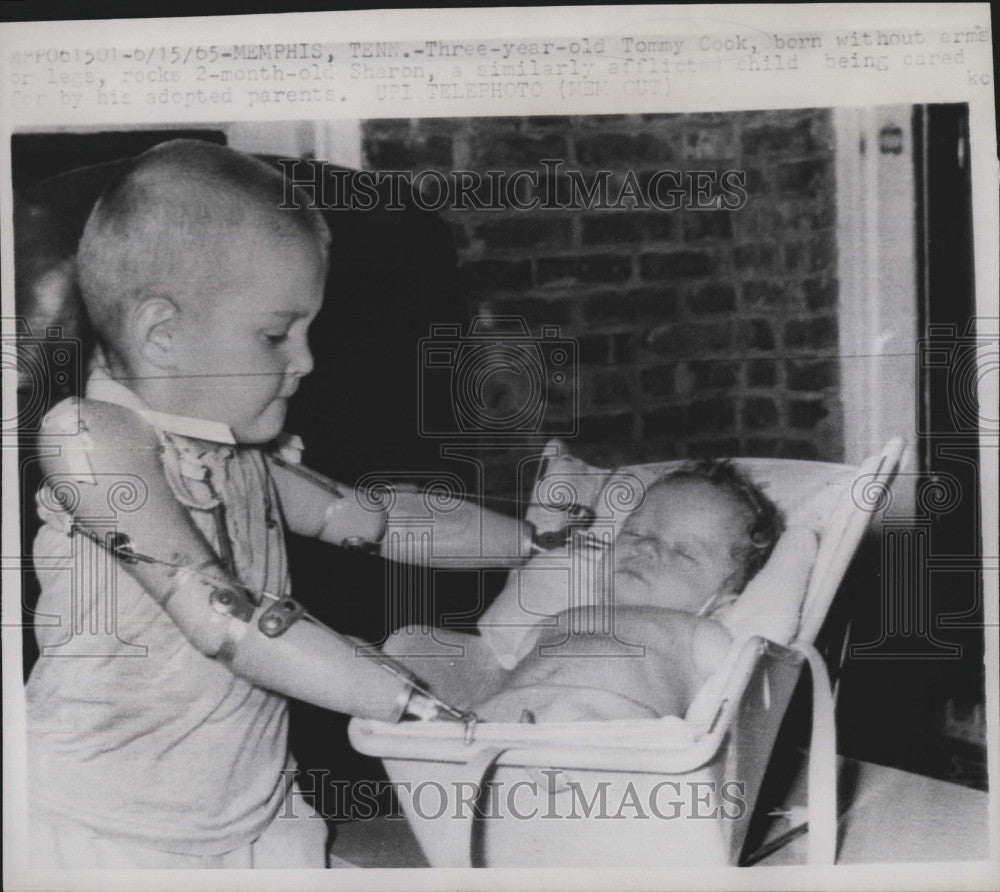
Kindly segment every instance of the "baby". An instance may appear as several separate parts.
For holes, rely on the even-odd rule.
[[[607,608],[611,613],[611,632],[598,635],[567,631],[587,626],[586,607],[562,614],[557,628],[545,628],[529,653],[504,680],[502,692],[474,707],[481,719],[500,721],[567,721],[620,719],[672,715],[683,716],[699,687],[718,668],[728,649],[731,635],[710,615],[735,599],[766,561],[783,528],[775,505],[731,463],[705,460],[674,471],[651,485],[641,506],[628,517],[615,540],[613,585]]]
[[[284,179],[261,161],[209,143],[174,140],[143,154],[109,183],[86,224],[77,256],[81,291],[100,346],[83,399],[63,401],[46,417],[41,458],[45,479],[37,497],[43,524],[33,548],[42,589],[38,615],[59,619],[35,627],[41,654],[26,685],[29,776],[29,831],[37,864],[47,867],[210,867],[325,866],[325,825],[300,802],[288,806],[295,766],[287,747],[287,696],[334,710],[376,718],[433,717],[440,705],[360,652],[356,644],[311,621],[291,595],[282,529],[403,559],[433,561],[438,551],[473,565],[515,566],[530,552],[530,534],[524,524],[464,502],[437,513],[416,493],[397,493],[391,507],[361,503],[357,494],[298,466],[301,444],[281,433],[289,400],[313,364],[306,333],[324,298],[330,237],[324,221],[304,197],[288,209]],[[397,514],[425,517],[432,512],[434,553],[390,550]],[[324,581],[335,596],[337,580]]]

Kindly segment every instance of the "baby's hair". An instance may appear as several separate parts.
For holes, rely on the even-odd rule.
[[[109,181],[88,218],[77,253],[78,280],[90,321],[105,344],[115,350],[128,312],[148,297],[164,297],[180,302],[187,298],[213,294],[224,287],[229,270],[223,258],[235,239],[263,231],[275,239],[313,239],[324,266],[329,255],[330,233],[319,211],[310,208],[309,196],[293,192],[280,172],[259,160],[221,145],[195,140],[171,140],[132,159]],[[293,196],[292,208],[287,202],[288,193]]]
[[[652,485],[681,480],[702,480],[729,494],[750,513],[751,519],[742,538],[733,549],[738,570],[727,581],[735,592],[741,592],[767,561],[784,528],[784,521],[778,508],[747,475],[727,459],[701,459],[686,464],[659,477]]]

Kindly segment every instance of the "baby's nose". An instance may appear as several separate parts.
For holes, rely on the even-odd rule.
[[[648,561],[656,559],[656,549],[653,543],[649,541],[640,541],[634,547],[634,555],[639,558]]]

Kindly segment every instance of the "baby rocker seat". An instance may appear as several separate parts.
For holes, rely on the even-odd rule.
[[[813,714],[808,783],[809,861],[833,864],[836,852],[836,739],[831,691],[825,665],[813,645],[849,563],[902,459],[903,443],[896,439],[859,467],[784,459],[740,459],[735,461],[783,511],[787,525],[768,562],[734,603],[714,615],[731,633],[734,641],[723,664],[702,686],[684,717],[562,724],[410,722],[397,725],[355,718],[349,725],[350,742],[361,752],[381,757],[391,780],[399,785],[401,807],[431,866],[551,867],[556,866],[699,866],[737,863],[777,734],[804,664],[812,675]],[[538,557],[511,573],[505,589],[479,621],[479,637],[442,629],[399,629],[383,648],[427,682],[446,701],[465,709],[493,690],[498,678],[533,648],[536,632],[570,607],[597,605],[607,571],[576,538],[563,551]],[[548,446],[526,515],[541,532],[563,528],[570,506],[584,506],[594,538],[610,539],[640,501],[645,487],[679,462],[648,464],[607,472],[575,460],[555,441]]]

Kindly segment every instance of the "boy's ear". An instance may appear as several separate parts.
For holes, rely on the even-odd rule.
[[[174,368],[176,364],[174,353],[179,311],[177,305],[167,297],[154,297],[144,301],[133,314],[132,323],[135,342],[140,345],[140,352],[145,360],[158,368]]]

